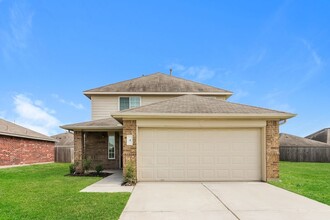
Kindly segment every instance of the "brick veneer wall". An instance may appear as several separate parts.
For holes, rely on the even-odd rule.
[[[78,173],[82,173],[83,171],[82,165],[83,155],[83,140],[84,142],[83,132],[81,131],[74,131],[74,162],[76,165],[76,172]]]
[[[7,165],[31,164],[35,163],[50,162],[54,162],[54,149],[55,143],[46,141],[29,139],[23,138],[0,135],[0,166]]]
[[[279,177],[279,121],[267,121],[266,126],[266,175],[267,181],[273,179],[278,179]]]
[[[125,176],[125,169],[126,165],[130,160],[132,163],[132,164],[135,168],[135,172],[137,171],[136,168],[136,141],[137,131],[136,120],[123,120],[123,171]],[[127,146],[127,135],[133,135],[133,145],[129,146]]]
[[[115,135],[115,147],[116,145],[115,152],[115,159],[108,159],[108,132],[86,132],[85,135],[86,135],[85,140],[85,158],[91,160],[91,169],[95,169],[95,166],[100,165],[102,165],[104,169],[119,169],[119,138],[119,133],[114,131]]]

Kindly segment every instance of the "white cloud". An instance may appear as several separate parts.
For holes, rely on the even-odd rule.
[[[313,49],[311,45],[307,40],[303,39],[301,40],[304,45],[310,53],[310,55],[314,62],[317,66],[321,66],[323,63],[321,58],[317,52],[314,48]]]
[[[243,72],[244,71],[252,67],[256,66],[261,63],[266,55],[266,49],[262,49],[261,51],[256,52],[253,54],[246,60],[245,61],[242,67]]]
[[[34,101],[28,97],[22,94],[17,94],[19,95],[14,96],[14,104],[15,108],[14,110],[18,117],[14,119],[16,123],[36,131],[44,134],[49,135],[55,134],[59,132],[59,128],[60,122],[56,117],[52,115],[53,110],[50,110],[42,105],[36,105],[36,103],[40,104],[40,100]]]
[[[9,29],[0,29],[0,48],[5,59],[9,59],[16,53],[21,51],[27,48],[29,38],[31,34],[32,27],[33,21],[33,16],[34,14],[24,2],[20,1],[15,1],[9,10],[9,15],[8,19]]]
[[[72,101],[68,101],[62,98],[57,94],[52,94],[53,99],[54,98],[61,103],[68,105],[80,110],[85,108],[84,107],[81,103],[76,103]]]
[[[179,64],[175,64],[177,63],[168,66],[168,67],[173,69],[173,73],[175,74],[177,72],[180,76],[185,77],[192,77],[194,80],[201,81],[207,80],[213,78],[215,75],[216,71],[205,66],[187,66],[189,67]]]

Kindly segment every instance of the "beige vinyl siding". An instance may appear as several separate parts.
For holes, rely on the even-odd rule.
[[[93,95],[95,96],[91,96],[91,106],[92,116],[92,120],[96,120],[110,117],[111,113],[117,112],[118,110],[118,96],[101,96]]]
[[[111,114],[119,111],[119,97],[125,97],[125,95],[118,96],[104,95],[94,95],[92,96],[91,97],[92,119],[93,120],[95,120],[109,117]],[[149,95],[147,96],[138,96],[141,97],[141,105],[146,105],[165,100],[176,96],[153,96]]]
[[[96,120],[104,118],[108,118],[112,114],[119,111],[119,97],[128,97],[133,95],[130,95],[98,95],[92,95],[91,98],[91,102],[92,120]],[[162,95],[146,95],[142,96],[138,96],[141,97],[141,105],[146,105],[166,100],[172,98],[177,97],[178,96]],[[217,99],[221,99],[225,100],[225,96],[207,96],[210,97],[216,97]]]
[[[178,97],[176,96],[142,96],[141,105],[146,105],[162,101],[175,97]]]

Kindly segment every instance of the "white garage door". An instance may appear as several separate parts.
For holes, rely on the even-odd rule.
[[[222,181],[261,180],[261,130],[259,129],[195,129],[149,128],[139,128],[138,151],[137,150],[138,181]]]

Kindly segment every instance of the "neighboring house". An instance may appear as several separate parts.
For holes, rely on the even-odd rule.
[[[264,181],[279,177],[279,125],[281,120],[285,120],[295,116],[294,114],[240,104],[233,103],[226,101],[233,93],[229,91],[184,79],[161,73],[157,73],[116,83],[83,92],[91,101],[92,121],[62,126],[62,128],[74,131],[75,162],[79,162],[78,171],[82,169],[81,163],[84,158],[92,159],[92,166],[101,164],[107,169],[124,169],[129,162],[136,167],[137,181]]]
[[[45,135],[36,132],[13,123],[0,119],[0,166],[9,165],[31,164],[35,163],[48,162],[54,162],[54,150],[55,140]]]
[[[330,144],[330,128],[325,128],[321,130],[307,136],[306,137],[306,138],[311,139],[317,141],[323,142],[329,144]]]
[[[74,161],[74,137],[73,133],[69,132],[67,132],[59,134],[52,136],[51,137],[58,141],[55,144],[55,162],[69,162],[73,163]]]
[[[74,137],[73,133],[69,132],[64,132],[66,133],[63,133],[51,136],[51,138],[55,139],[57,142],[55,144],[56,147],[62,147],[73,148],[74,146]]]
[[[330,145],[319,141],[315,141],[310,139],[296,136],[288,134],[280,134],[280,160],[283,161],[306,162],[330,162]]]

